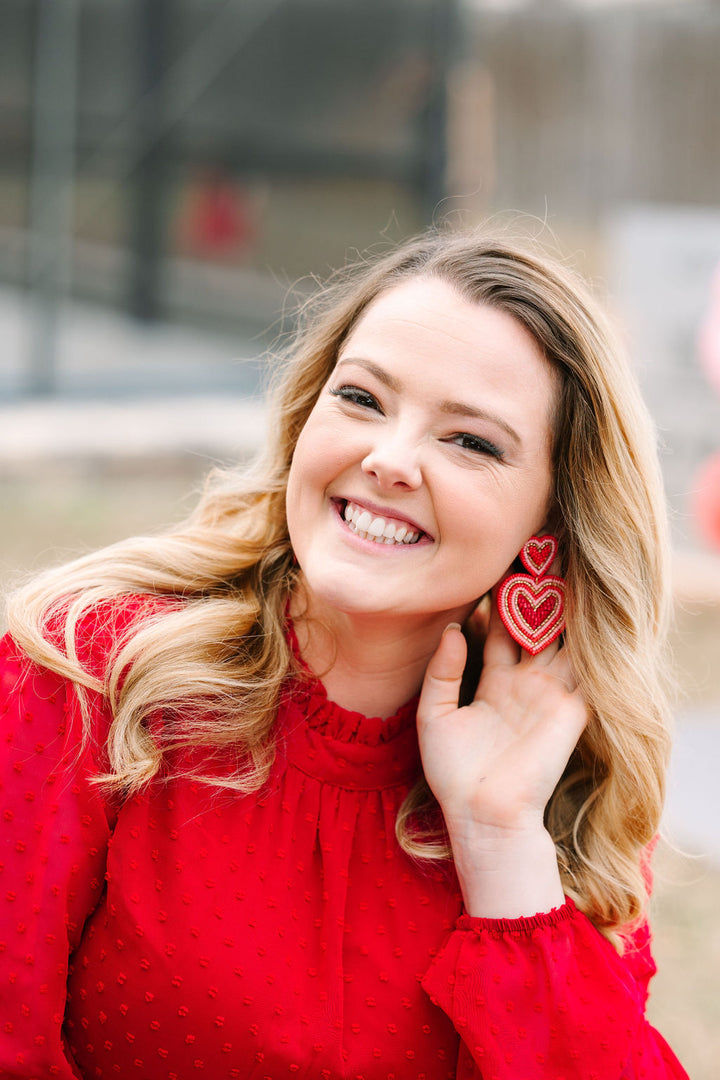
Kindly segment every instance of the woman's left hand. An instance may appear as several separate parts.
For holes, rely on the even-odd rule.
[[[448,627],[426,671],[418,709],[418,730],[425,777],[442,808],[461,881],[464,871],[470,892],[487,892],[486,875],[507,868],[507,881],[498,896],[504,896],[519,874],[525,891],[530,870],[541,865],[551,870],[551,888],[537,892],[562,903],[554,848],[542,822],[545,808],[588,719],[588,709],[580,693],[566,650],[555,642],[533,658],[511,639],[493,604],[483,655],[482,672],[473,702],[461,708],[457,705],[466,655],[466,641],[459,628]]]

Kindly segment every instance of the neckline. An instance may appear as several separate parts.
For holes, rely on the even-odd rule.
[[[370,792],[403,786],[408,788],[420,773],[420,756],[415,722],[417,695],[405,703],[394,716],[387,718],[365,716],[331,701],[322,682],[308,667],[299,654],[294,630],[288,619],[287,632],[295,660],[295,670],[287,682],[279,714],[282,748],[278,763],[284,762],[307,776],[336,788]]]
[[[387,743],[415,723],[419,695],[415,694],[390,717],[368,716],[358,711],[347,708],[330,699],[321,678],[310,669],[300,653],[296,634],[292,621],[288,615],[287,634],[295,662],[296,672],[289,688],[290,695],[303,709],[305,721],[308,727],[338,741],[372,746]]]

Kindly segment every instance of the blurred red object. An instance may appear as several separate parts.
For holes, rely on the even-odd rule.
[[[713,455],[704,462],[695,478],[693,500],[693,513],[703,539],[715,548],[720,550],[720,452]]]
[[[187,213],[186,230],[188,245],[193,253],[207,258],[220,257],[239,253],[251,245],[254,239],[254,230],[249,207],[242,191],[221,170],[209,172],[198,180],[192,193]]]

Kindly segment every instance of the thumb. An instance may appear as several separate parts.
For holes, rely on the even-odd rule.
[[[427,722],[458,709],[461,682],[467,655],[467,645],[458,623],[451,623],[446,628],[436,651],[430,661],[426,670],[418,706],[417,716],[419,721]]]

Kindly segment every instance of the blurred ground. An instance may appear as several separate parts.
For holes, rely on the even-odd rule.
[[[20,397],[13,349],[0,358],[0,391],[7,390],[0,412],[0,589],[42,567],[126,536],[156,530],[183,517],[192,505],[211,462],[247,458],[262,438],[264,419],[261,403],[247,396],[258,391],[260,366],[237,361],[237,355],[255,355],[249,343],[202,341],[194,332],[129,329],[114,317],[93,313],[92,318],[73,322],[64,340],[66,364],[58,398],[34,403]],[[666,822],[668,836],[692,858],[663,843],[658,849],[653,917],[659,973],[653,984],[650,1015],[675,1049],[694,1080],[716,1080],[720,1058],[720,934],[716,927],[720,904],[720,792],[715,780],[716,761],[720,760],[720,558],[688,552],[678,554],[675,567],[676,621],[673,640],[679,677],[684,693],[678,712],[677,735]],[[131,386],[121,387],[122,354],[131,352]],[[107,359],[102,383],[92,362],[95,349]]]

